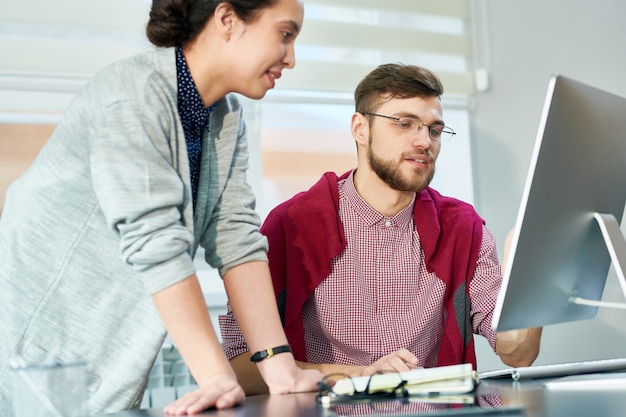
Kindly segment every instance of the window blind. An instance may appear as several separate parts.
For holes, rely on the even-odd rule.
[[[3,58],[0,62],[0,89],[35,91],[75,92],[99,69],[111,63],[150,47],[144,33],[151,3],[144,0],[21,0],[17,1],[1,0],[3,4],[0,8],[0,53]]]
[[[388,62],[399,62],[421,65],[436,71],[446,87],[446,97],[469,97],[475,89],[472,65],[472,40],[470,26],[470,1],[461,0],[305,0],[305,24],[296,44],[297,70],[286,72],[276,88],[280,91],[298,90],[302,91],[351,92],[362,77],[377,65]],[[151,2],[144,0],[27,0],[13,1],[4,0],[0,12],[0,89],[15,89],[61,91],[75,91],[96,71],[109,63],[140,51],[150,46],[143,34]]]
[[[376,66],[383,63],[396,62],[425,66],[438,74],[445,86],[446,96],[466,98],[474,94],[474,77],[472,67],[472,42],[470,20],[470,8],[468,0],[434,0],[428,1],[400,0],[306,0],[305,20],[303,30],[297,41],[296,71],[286,71],[277,88],[339,92],[352,92],[359,80]]]

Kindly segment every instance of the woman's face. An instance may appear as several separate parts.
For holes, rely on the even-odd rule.
[[[253,22],[240,24],[238,29],[231,38],[232,49],[236,55],[232,78],[234,85],[234,91],[253,99],[261,99],[269,89],[273,88],[277,79],[280,78],[283,70],[293,68],[295,64],[294,42],[303,24],[304,10],[302,0],[278,0],[273,6],[262,10]]]

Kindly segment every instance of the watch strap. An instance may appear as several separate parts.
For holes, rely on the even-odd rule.
[[[252,362],[256,363],[280,353],[292,352],[292,351],[289,345],[282,345],[280,346],[267,348],[267,349],[254,353],[250,358]]]

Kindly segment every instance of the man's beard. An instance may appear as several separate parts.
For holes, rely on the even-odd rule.
[[[409,177],[402,174],[400,167],[392,161],[380,158],[372,151],[372,147],[370,146],[368,150],[368,155],[369,163],[373,171],[388,185],[392,188],[399,191],[408,191],[419,192],[425,189],[430,183],[434,176],[434,166],[425,176],[417,174]],[[371,146],[371,138],[370,139]]]

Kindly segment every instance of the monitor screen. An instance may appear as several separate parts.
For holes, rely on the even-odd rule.
[[[626,202],[626,99],[560,75],[554,75],[550,81],[518,215],[514,229],[507,263],[503,271],[503,281],[493,318],[493,326],[497,331],[535,327],[593,318],[599,307],[593,302],[601,300],[610,265],[626,257],[626,243],[619,227]],[[621,270],[616,266],[623,290],[626,286]]]

